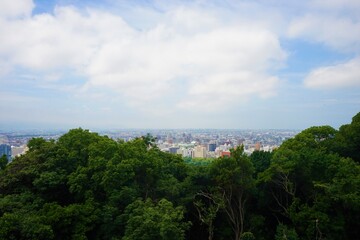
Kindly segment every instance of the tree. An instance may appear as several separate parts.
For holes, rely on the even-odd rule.
[[[213,179],[216,185],[219,196],[222,196],[224,204],[224,209],[233,231],[235,240],[239,240],[244,232],[246,205],[250,195],[250,191],[254,188],[253,170],[254,172],[253,166],[249,158],[245,155],[243,146],[231,150],[231,156],[227,158],[220,158],[212,162],[210,166],[210,175]]]
[[[255,240],[256,239],[254,235],[252,234],[254,233],[249,232],[245,232],[241,235],[241,239],[244,240]]]
[[[4,169],[6,166],[8,162],[8,160],[6,156],[7,155],[4,155],[0,157],[0,170]]]
[[[330,162],[338,158],[334,155],[330,154],[327,148],[328,142],[332,140],[336,131],[327,125],[322,127],[312,127],[301,132],[292,139],[286,140],[274,154],[269,168],[260,175],[259,182],[263,181],[268,183],[273,197],[277,204],[282,215],[289,218],[290,211],[291,207],[296,207],[299,198],[303,199],[313,195],[314,188],[313,181],[323,180],[327,177],[327,173],[326,169]]]
[[[269,167],[271,158],[272,158],[272,153],[270,152],[264,151],[260,150],[262,151],[254,151],[250,156],[251,161],[254,167],[255,171],[254,173],[257,174],[264,171],[265,170]]]
[[[350,124],[338,131],[328,126],[312,127],[303,131],[292,139],[285,141],[274,153],[254,152],[249,158],[241,147],[231,150],[230,158],[219,158],[202,164],[186,161],[178,156],[163,152],[151,144],[155,140],[148,136],[127,142],[114,140],[83,129],[74,129],[60,137],[58,141],[35,138],[29,141],[29,152],[0,167],[0,239],[179,239],[228,239],[234,236],[235,240],[256,239],[355,239],[359,236],[360,208],[360,165],[354,160],[359,151],[356,146],[358,114]]]
[[[350,214],[352,218],[358,201],[359,191],[356,187],[358,169],[352,160],[345,160],[333,152],[333,142],[336,137],[337,131],[327,125],[322,127],[312,127],[301,132],[293,138],[283,143],[281,146],[274,154],[269,168],[260,174],[259,182],[265,183],[266,189],[269,189],[273,200],[276,204],[273,210],[279,222],[284,223],[289,226],[294,226],[300,238],[312,238],[315,236],[325,237],[329,239],[336,239],[343,238],[347,223],[341,219],[345,219],[344,213]],[[343,209],[344,201],[350,201],[349,206],[355,207],[355,209]],[[333,211],[333,209],[342,209],[341,211]],[[342,192],[341,196],[336,193]]]
[[[218,193],[209,193],[201,191],[197,193],[194,201],[194,205],[198,213],[199,220],[204,224],[208,226],[208,240],[212,240],[214,235],[214,228],[215,230],[214,222],[216,217],[219,210],[224,208],[224,204],[223,200],[224,196],[219,196]]]
[[[360,163],[360,150],[359,152],[360,146],[360,111],[359,113],[355,115],[352,119],[352,120],[351,124],[346,124],[341,126],[338,133],[335,138],[334,140],[335,150],[343,156],[352,158],[356,162]]]
[[[156,144],[156,139],[157,141],[156,137],[154,137],[149,133],[147,133],[146,136],[143,136],[141,137],[145,144],[148,148],[157,147]]]
[[[289,229],[286,225],[280,224],[279,224],[276,230],[276,234],[275,239],[278,240],[297,240],[298,238],[298,236],[295,230],[292,228]]]
[[[128,206],[125,211],[124,216],[127,220],[125,234],[122,240],[144,240],[157,239],[176,240],[185,239],[185,230],[189,228],[189,223],[183,221],[183,207],[174,207],[172,203],[165,199],[161,199],[158,203],[154,203],[150,198],[145,201],[137,200]]]

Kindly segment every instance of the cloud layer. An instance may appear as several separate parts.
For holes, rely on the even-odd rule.
[[[27,17],[31,15],[31,12],[34,7],[34,4],[32,0],[12,0],[10,1],[3,1],[1,2],[0,15],[1,18],[10,18],[23,17]]]
[[[130,126],[143,125],[145,121],[155,123],[147,126],[171,126],[171,121],[189,127],[203,126],[202,123],[211,121],[213,128],[219,122],[225,122],[238,128],[238,120],[253,116],[266,123],[272,120],[257,112],[266,113],[280,120],[278,126],[283,126],[282,117],[292,111],[302,116],[314,102],[320,102],[324,99],[336,99],[340,102],[357,102],[360,74],[360,5],[358,0],[309,0],[305,1],[269,0],[249,1],[245,0],[213,1],[166,1],[162,0],[146,1],[47,1],[13,0],[0,2],[0,68],[1,96],[0,109],[7,111],[11,108],[10,114],[1,118],[0,122],[8,116],[11,121],[22,117],[20,112],[33,113],[34,122],[41,116],[48,115],[48,119],[57,124],[63,121],[86,123],[91,118],[93,124],[128,122]],[[343,99],[346,91],[355,91],[350,95],[355,99]],[[302,105],[303,99],[308,99],[309,104]],[[219,121],[215,116],[222,116],[224,120]],[[311,116],[322,113],[316,110]],[[75,119],[67,119],[70,114]],[[256,121],[248,120],[252,124]]]
[[[207,12],[197,9],[175,8],[164,14],[158,22],[146,29],[137,29],[131,26],[119,16],[109,13],[93,9],[80,10],[75,7],[56,7],[53,14],[40,14],[31,16],[31,1],[18,8],[20,10],[11,14],[11,19],[3,18],[0,22],[0,56],[14,66],[18,66],[45,75],[60,75],[65,68],[88,79],[82,87],[83,91],[104,87],[117,92],[126,98],[129,104],[148,105],[150,101],[165,97],[169,94],[179,94],[175,89],[181,86],[183,97],[179,97],[176,106],[192,110],[203,109],[202,105],[224,106],[238,100],[244,100],[254,96],[267,97],[275,94],[279,81],[277,76],[268,73],[269,69],[277,68],[286,58],[286,54],[282,49],[277,36],[267,29],[245,22],[228,23]]]

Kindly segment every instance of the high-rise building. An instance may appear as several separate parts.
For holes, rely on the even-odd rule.
[[[194,149],[194,153],[193,157],[196,158],[205,158],[206,156],[206,147],[199,145],[198,147],[197,145]]]
[[[208,146],[208,151],[210,152],[214,152],[216,148],[216,143],[209,143]]]
[[[0,156],[1,158],[4,154],[7,157],[8,161],[11,161],[11,149],[10,145],[6,144],[0,144]]]

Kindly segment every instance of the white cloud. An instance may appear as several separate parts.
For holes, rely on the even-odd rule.
[[[1,0],[0,3],[0,18],[6,18],[23,17],[27,17],[31,15],[32,10],[34,6],[34,4],[32,0]]]
[[[264,97],[273,95],[276,91],[279,82],[276,76],[268,73],[282,65],[286,58],[286,54],[282,49],[277,36],[260,24],[242,20],[228,22],[209,11],[179,7],[172,8],[159,17],[156,23],[141,30],[131,26],[119,16],[103,11],[91,9],[79,10],[75,7],[68,6],[64,7],[56,7],[53,14],[39,14],[26,18],[8,19],[0,16],[0,62],[7,62],[11,67],[18,66],[38,76],[36,84],[56,86],[56,82],[61,82],[65,72],[75,75],[82,75],[87,81],[81,90],[90,92],[94,89],[107,89],[119,93],[127,103],[144,109],[165,97],[176,106],[184,108],[202,109],[204,102],[211,102],[220,106],[232,105],[237,101],[242,101],[254,96]],[[32,11],[30,7],[26,10],[18,11],[17,15]],[[69,83],[72,90],[75,83]],[[64,88],[64,83],[58,85]]]
[[[90,119],[96,124],[111,123],[116,126],[121,122],[131,122],[129,126],[143,126],[145,121],[150,126],[176,126],[179,122],[183,126],[205,126],[208,121],[215,127],[219,121],[215,116],[226,116],[225,121],[235,127],[239,126],[240,115],[254,116],[259,109],[276,109],[279,113],[285,111],[278,102],[288,102],[289,96],[295,95],[302,100],[309,91],[298,91],[297,79],[307,74],[303,71],[313,64],[319,65],[320,61],[337,61],[338,56],[349,59],[360,54],[359,38],[360,6],[358,0],[314,0],[298,1],[276,0],[240,1],[166,1],[162,0],[146,1],[109,1],[93,3],[72,2],[75,6],[65,5],[70,1],[54,1],[45,4],[38,0],[39,8],[35,8],[31,0],[0,0],[0,79],[4,92],[15,91],[15,96],[1,95],[2,103],[1,109],[6,112],[12,108],[11,101],[18,99],[23,95],[36,96],[41,100],[35,104],[25,104],[27,99],[16,104],[21,111],[12,110],[13,116],[22,119],[18,112],[41,113],[33,116],[52,115],[50,120],[59,124],[71,115],[67,122],[86,122]],[[358,86],[358,58],[346,63],[316,69],[309,74],[304,84],[310,88],[339,88],[345,86]],[[325,55],[309,60],[304,52],[292,55],[288,67],[279,71],[286,63],[287,55],[282,46],[296,52],[323,44]],[[299,38],[316,44],[305,45]],[[293,65],[307,61],[301,68]],[[285,85],[280,76],[289,78]],[[49,7],[57,2],[63,6]],[[97,10],[85,6],[98,6]],[[289,106],[298,100],[290,100]],[[262,100],[275,95],[274,99]],[[69,109],[64,113],[58,109]],[[35,15],[39,10],[45,13]],[[325,94],[339,94],[333,91]],[[87,110],[81,105],[88,105]]]
[[[359,13],[360,9],[360,2],[356,0],[315,0],[308,3],[308,12],[299,17],[295,17],[290,23],[288,29],[288,37],[295,39],[304,39],[310,42],[320,43],[336,52],[349,55],[347,57],[359,56],[360,52],[360,17]],[[326,89],[334,89],[346,87],[360,86],[360,58],[357,57],[345,63],[336,64],[320,67],[311,71],[304,80],[304,85],[309,88]]]
[[[277,64],[282,63],[287,56],[282,50],[276,36],[270,32],[262,28],[241,24],[227,26],[207,15],[202,16],[200,12],[189,12],[181,8],[167,16],[168,21],[146,31],[136,33],[135,37],[121,43],[113,42],[104,46],[99,50],[99,54],[89,66],[88,71],[92,85],[113,87],[132,99],[145,101],[166,95],[179,79],[183,79],[183,84],[188,87],[183,100],[179,102],[178,106],[200,108],[204,103],[198,100],[211,98],[219,104],[227,104],[232,103],[234,99],[259,95],[263,96],[266,91],[273,93],[279,81],[269,81],[272,76],[266,76],[267,70],[278,67]],[[240,87],[247,90],[227,92],[230,97],[224,98],[223,88],[235,89]],[[203,20],[192,25],[188,22],[194,19],[191,15]],[[194,89],[200,89],[200,85],[203,90],[209,87],[213,90],[194,93]],[[243,77],[243,71],[251,72],[247,78]],[[223,76],[232,74],[231,81]],[[265,75],[265,77],[251,77],[255,75]],[[169,15],[175,17],[169,19]]]
[[[360,52],[360,42],[359,38],[360,34],[360,17],[359,13],[360,9],[360,1],[356,0],[314,0],[303,3],[307,9],[291,19],[287,32],[287,36],[291,38],[298,38],[313,42],[320,43],[335,50],[344,53]]]
[[[337,17],[337,16],[326,14],[308,14],[308,15],[298,18],[291,22],[288,33],[291,38],[304,38],[304,39],[317,42],[322,43],[336,50],[344,52],[360,51],[360,42],[359,38],[360,34],[360,22],[353,19],[349,16],[346,17],[342,16]]]
[[[177,106],[199,108],[204,100],[211,99],[219,105],[228,105],[239,99],[246,99],[253,96],[269,96],[276,92],[278,81],[276,77],[266,73],[282,64],[286,57],[275,34],[264,28],[244,21],[230,24],[217,18],[209,12],[181,7],[173,9],[165,13],[158,23],[144,30],[138,30],[125,22],[121,17],[101,11],[91,9],[81,12],[74,7],[56,7],[53,14],[39,14],[25,19],[0,19],[0,59],[4,59],[14,66],[19,66],[42,75],[44,84],[48,84],[49,78],[54,82],[61,81],[61,71],[71,71],[75,74],[81,74],[88,80],[82,91],[86,91],[95,88],[106,88],[119,93],[127,99],[128,103],[138,106],[148,106],[153,100],[180,95]],[[181,88],[181,94],[175,88]],[[225,92],[228,96],[224,97]]]
[[[247,102],[248,98],[252,96],[258,96],[262,98],[266,98],[275,95],[276,91],[276,87],[279,83],[279,79],[276,77],[262,76],[252,72],[238,72],[222,74],[211,76],[204,81],[193,85],[190,89],[189,98],[182,101],[177,105],[181,108],[204,112],[215,112],[221,110],[225,110],[237,103],[236,104]]]
[[[335,89],[347,87],[360,87],[360,59],[359,57],[344,63],[326,67],[322,67],[311,71],[309,75],[305,78],[304,82],[305,86],[310,88],[321,89]]]
[[[83,15],[74,8],[70,7],[56,7],[54,15],[46,14],[35,15],[32,18],[9,21],[0,21],[0,27],[1,35],[3,36],[0,40],[0,53],[3,57],[8,58],[10,62],[30,69],[45,70],[64,67],[79,70],[86,66],[98,47],[103,43],[115,37],[113,31],[114,26],[116,26],[116,33],[123,33],[122,30],[127,27],[121,18],[105,13],[94,11],[89,11],[89,17]]]

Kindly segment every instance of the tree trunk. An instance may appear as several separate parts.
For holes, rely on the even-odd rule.
[[[209,227],[209,233],[208,240],[212,240],[213,238],[214,233],[214,229],[213,222],[210,222]]]

